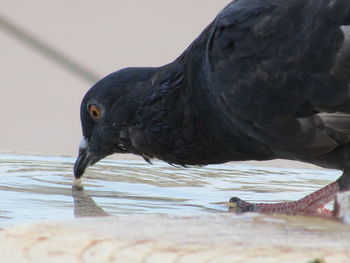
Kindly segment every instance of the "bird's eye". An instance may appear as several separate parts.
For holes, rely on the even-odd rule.
[[[91,118],[94,120],[100,120],[102,116],[101,111],[97,105],[93,104],[91,104],[88,108],[89,113]]]

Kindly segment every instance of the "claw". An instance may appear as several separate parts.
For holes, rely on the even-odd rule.
[[[256,207],[255,204],[250,203],[243,200],[237,197],[233,197],[229,200],[229,204],[228,204],[230,213],[231,212],[239,213],[248,212],[252,212],[256,211]]]

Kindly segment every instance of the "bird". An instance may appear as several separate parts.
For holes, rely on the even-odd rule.
[[[247,202],[235,197],[230,200],[236,212],[252,211],[266,213],[326,215],[325,204],[334,199],[336,193],[350,189],[350,1],[344,0],[234,0],[223,9],[178,58],[168,64],[157,67],[130,67],[113,72],[100,80],[88,90],[81,102],[80,114],[83,137],[79,146],[79,153],[74,166],[74,177],[80,179],[87,167],[114,153],[131,153],[142,157],[148,162],[156,158],[172,165],[189,166],[225,163],[231,161],[286,159],[314,164],[325,168],[342,170],[342,174],[336,181],[299,200],[272,204]]]

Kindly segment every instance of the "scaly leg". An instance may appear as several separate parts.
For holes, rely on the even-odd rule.
[[[230,198],[230,211],[239,212],[254,212],[270,214],[308,215],[332,216],[332,212],[324,207],[324,205],[335,199],[334,198],[336,193],[340,191],[345,191],[350,189],[350,174],[348,171],[344,171],[341,177],[336,181],[330,184],[311,194],[310,194],[299,200],[295,201],[280,203],[276,203],[272,204],[268,203],[252,203],[246,202],[236,197]]]

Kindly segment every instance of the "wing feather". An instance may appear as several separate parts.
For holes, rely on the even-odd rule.
[[[306,155],[311,151],[323,153],[332,149],[338,144],[325,128],[316,121],[314,115],[321,109],[328,111],[342,110],[350,113],[350,104],[347,99],[349,91],[348,83],[349,79],[337,78],[331,71],[344,40],[341,26],[350,12],[350,1],[312,0],[253,0],[249,1],[237,0],[230,3],[218,16],[209,28],[210,32],[206,47],[206,68],[208,85],[214,98],[214,103],[220,113],[226,116],[226,120],[236,130],[247,131],[247,123],[251,126],[249,130],[250,136],[272,147],[273,151],[281,155],[304,151]]]

